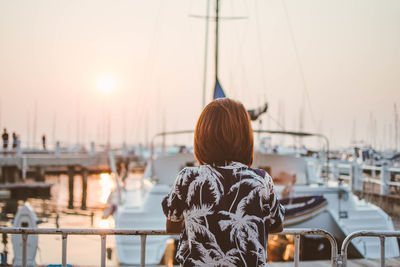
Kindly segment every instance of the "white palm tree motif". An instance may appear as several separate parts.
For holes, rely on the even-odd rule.
[[[256,216],[250,215],[245,214],[245,205],[248,200],[250,196],[246,196],[248,197],[242,199],[237,206],[236,213],[233,213],[225,211],[220,211],[219,214],[225,215],[229,217],[229,219],[219,221],[219,225],[222,231],[224,231],[229,228],[231,228],[230,235],[230,241],[236,243],[236,247],[239,251],[239,254],[246,267],[247,266],[242,253],[246,251],[248,240],[254,243],[257,248],[263,247],[258,240],[258,230],[257,223],[263,223],[262,219]]]
[[[215,204],[218,204],[221,197],[224,193],[224,189],[222,184],[220,180],[222,177],[222,175],[208,165],[203,165],[199,167],[199,174],[190,184],[188,190],[186,201],[189,206],[191,200],[196,194],[196,188],[200,187],[199,193],[200,197],[200,205],[203,205],[203,201],[202,196],[203,186],[207,183],[212,194],[215,200]],[[204,217],[205,223],[208,229],[208,222],[206,217]],[[184,182],[188,183],[188,179]]]
[[[230,164],[225,166],[221,166],[221,168],[225,169],[232,170],[232,174],[235,175],[236,175],[238,171],[242,171],[239,169],[244,168],[248,167],[247,166],[241,163],[237,162],[233,162],[235,161],[231,162]]]
[[[191,199],[195,194],[195,191],[196,187],[204,185],[207,181],[207,185],[208,184],[212,194],[215,199],[215,203],[219,203],[221,196],[224,192],[224,189],[220,179],[222,179],[222,175],[214,169],[209,165],[203,165],[199,167],[199,175],[194,181],[193,180],[189,186],[186,202],[187,201],[188,205]],[[200,192],[201,194],[201,189]]]
[[[200,259],[191,261],[197,266],[207,266],[211,267],[220,266],[235,266],[239,259],[236,255],[240,252],[236,248],[232,249],[225,253],[221,249],[216,243],[207,243],[207,249],[203,244],[198,242],[192,243],[197,247],[200,254]]]
[[[230,188],[229,193],[233,192],[237,189],[236,194],[234,199],[230,207],[229,211],[231,211],[236,200],[239,194],[240,188],[241,185],[246,184],[254,188],[250,193],[252,194],[256,194],[256,193],[260,195],[260,205],[262,199],[268,200],[268,196],[264,193],[267,185],[266,184],[265,179],[263,178],[253,171],[249,170],[244,170],[239,173],[240,175],[240,181],[236,183]],[[242,179],[243,176],[246,176],[246,178]]]
[[[189,247],[195,239],[196,234],[200,234],[204,236],[209,238],[211,241],[216,243],[216,239],[212,232],[207,227],[203,225],[203,220],[205,221],[206,216],[213,214],[212,207],[211,205],[204,205],[198,206],[194,205],[190,210],[184,212],[185,226],[188,237]]]
[[[183,184],[186,183],[187,180],[190,175],[192,175],[195,170],[195,168],[185,167],[185,168],[181,170],[178,174],[176,179],[170,191],[168,201],[168,206],[171,206],[172,201],[176,196],[176,192],[179,192],[179,190],[177,190],[177,185]]]

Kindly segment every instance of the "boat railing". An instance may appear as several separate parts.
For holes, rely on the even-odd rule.
[[[400,167],[391,167],[384,163],[382,166],[374,166],[370,165],[360,164],[356,162],[351,163],[331,163],[330,166],[335,179],[339,178],[342,180],[348,181],[353,191],[361,191],[363,188],[363,182],[368,183],[375,184],[380,186],[380,193],[383,195],[390,195],[390,187],[400,188],[400,181],[392,181],[391,178],[394,174],[400,174]],[[368,177],[362,174],[365,171],[371,171],[372,175]],[[342,173],[339,173],[339,169],[347,169],[346,174]]]
[[[383,267],[385,266],[385,238],[390,237],[395,237],[400,238],[400,231],[359,231],[352,233],[345,238],[342,244],[341,248],[341,252],[339,256],[339,259],[338,264],[343,267],[347,267],[347,251],[351,241],[356,238],[359,237],[366,237],[364,236],[371,237],[376,237],[380,239],[380,266]]]
[[[106,267],[106,238],[110,235],[127,235],[140,236],[141,244],[141,253],[140,257],[141,261],[141,266],[145,266],[146,244],[146,240],[147,236],[160,235],[166,235],[171,236],[179,234],[172,234],[162,230],[143,230],[121,229],[67,229],[45,228],[12,228],[0,227],[0,233],[7,234],[18,234],[22,235],[22,267],[27,267],[27,241],[29,235],[62,235],[62,267],[67,267],[67,241],[69,235],[95,235],[100,236],[101,244],[101,260],[100,267]],[[332,234],[324,230],[318,229],[286,229],[281,232],[272,234],[270,235],[294,235],[294,266],[298,267],[300,260],[300,237],[307,235],[321,236],[327,238],[331,245],[331,266],[333,267],[337,266],[339,257],[338,252],[338,246],[336,241]]]

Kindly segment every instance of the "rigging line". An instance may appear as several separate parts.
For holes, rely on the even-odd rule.
[[[281,128],[281,130],[285,130],[285,127],[280,123],[279,122],[279,121],[274,118],[268,113],[267,114],[267,115],[272,121],[276,123],[279,128]]]
[[[209,33],[208,35],[209,29],[209,20],[210,19],[206,19],[205,26],[205,48],[204,59],[203,78],[203,83],[202,102],[202,109],[204,109],[206,102],[206,91],[207,73],[207,66],[208,60],[207,62],[208,56],[208,39]],[[207,18],[209,17],[210,4],[210,0],[207,0],[207,4],[206,9],[207,7],[206,14]]]
[[[145,81],[152,80],[154,73],[155,63],[154,50],[156,50],[158,41],[159,41],[160,31],[161,25],[160,27],[163,8],[164,4],[163,6],[164,1],[160,0],[159,5],[157,10],[157,14],[156,21],[154,25],[154,34],[152,37],[148,52],[146,58],[146,62],[149,62],[148,72],[147,72],[142,76],[144,81],[142,84],[145,85],[150,86],[148,85],[150,84]],[[139,97],[137,98],[137,102],[143,104],[148,107],[148,95],[142,92],[143,93],[139,93]],[[143,113],[147,113],[147,110],[143,109],[140,109],[138,114],[138,118],[143,117]]]
[[[257,29],[258,41],[259,50],[260,56],[259,55],[261,66],[261,75],[263,87],[264,95],[264,101],[265,99],[267,88],[265,78],[265,66],[263,58],[264,53],[263,52],[262,45],[262,41],[260,27],[260,22],[258,10],[259,10],[258,5],[258,0],[255,0],[254,3],[255,12]]]
[[[287,23],[289,30],[294,50],[297,62],[299,67],[299,71],[302,79],[303,87],[304,90],[306,95],[308,104],[310,111],[313,124],[314,128],[316,128],[316,123],[314,115],[311,104],[311,102],[309,94],[302,64],[299,57],[298,50],[294,36],[292,25],[291,25],[289,16],[285,0],[281,0],[286,17]]]
[[[234,27],[233,31],[234,33],[234,38],[236,38],[236,43],[238,44],[237,48],[238,52],[238,56],[236,57],[233,56],[233,48],[232,51],[232,56],[228,57],[231,61],[233,63],[229,64],[231,67],[230,71],[232,75],[233,71],[239,69],[238,65],[240,60],[239,58],[243,58],[243,47],[245,36],[246,35],[248,31],[244,31],[246,32],[240,36],[239,29],[239,27]],[[236,89],[234,86],[235,80],[235,76],[232,80],[231,89],[232,87],[232,92],[235,92],[235,97],[237,98],[241,98],[242,94],[240,92],[244,90],[239,90],[239,93],[236,94]],[[230,3],[233,14],[234,12],[234,8],[232,0]],[[248,20],[246,20],[246,27],[248,24]],[[242,69],[242,75],[245,70],[246,69]],[[241,65],[239,66],[243,68],[243,64],[239,64]],[[242,39],[239,38],[242,37]]]
[[[236,59],[236,64],[240,65],[241,72],[241,76],[242,90],[239,90],[240,94],[240,98],[244,100],[241,101],[245,101],[247,100],[243,98],[243,88],[248,88],[248,82],[246,78],[247,77],[246,70],[246,69],[243,63],[244,53],[243,53],[246,37],[249,31],[245,30],[243,34],[240,36],[238,29],[238,27],[235,27],[235,31],[238,44],[238,55]],[[247,19],[245,26],[246,30],[248,27],[249,21]],[[242,62],[242,64],[239,63]],[[247,96],[247,94],[244,95]]]

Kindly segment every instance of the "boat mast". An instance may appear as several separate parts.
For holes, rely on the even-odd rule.
[[[209,10],[210,0],[207,0],[206,20],[205,31],[205,50],[204,61],[203,80],[203,87],[202,104],[202,108],[204,108],[206,104],[206,88],[207,72],[207,68],[208,50],[208,39],[209,21]]]
[[[398,124],[399,121],[398,116],[396,103],[394,103],[394,118],[395,122],[394,120],[395,136],[395,146],[394,150],[397,151],[398,149],[398,144],[399,138],[398,133],[399,135]]]
[[[219,0],[216,0],[216,20],[215,37],[215,82],[217,81],[218,77],[218,52],[219,42],[218,44],[219,38],[218,39],[219,33]]]

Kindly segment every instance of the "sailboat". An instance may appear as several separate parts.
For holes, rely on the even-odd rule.
[[[390,217],[377,207],[363,201],[358,200],[348,188],[336,185],[330,186],[324,184],[320,174],[311,159],[301,158],[294,155],[283,155],[255,152],[253,167],[267,170],[274,178],[284,171],[296,175],[296,183],[293,184],[290,197],[281,200],[287,208],[288,215],[285,219],[286,227],[320,228],[332,233],[339,240],[343,240],[345,236],[356,230],[393,230],[393,225]],[[155,156],[153,152],[150,161],[146,168],[143,179],[139,181],[136,188],[127,188],[119,190],[114,214],[115,228],[125,228],[165,230],[165,218],[160,204],[164,196],[168,194],[179,171],[186,166],[193,166],[197,164],[192,152],[187,151],[181,153]],[[117,251],[119,262],[126,265],[140,265],[140,241],[139,237],[116,236]],[[167,236],[152,236],[147,238],[146,251],[146,264],[158,264],[162,259],[166,246]],[[367,258],[379,258],[378,244],[367,238],[360,238],[352,242],[355,255]],[[215,63],[215,77],[214,98],[226,97],[218,76],[218,44],[219,0],[216,0]],[[396,240],[388,238],[385,247],[385,256],[394,257],[400,255]],[[249,111],[249,115],[256,119],[269,108],[267,104],[256,110]],[[188,134],[194,131],[179,131],[181,132],[159,133],[156,137],[178,134]],[[283,192],[285,187],[277,184],[277,192]],[[314,135],[303,133],[290,133],[296,135]],[[151,145],[154,149],[154,138]]]
[[[295,176],[295,182],[290,185],[289,196],[281,200],[289,209],[285,217],[285,228],[318,228],[328,231],[336,238],[339,243],[343,241],[345,237],[354,232],[363,230],[394,231],[393,221],[382,209],[363,200],[354,195],[349,187],[343,185],[337,181],[328,181],[327,177],[323,177],[319,159],[299,156],[295,154],[281,154],[260,152],[256,151],[254,155],[253,167],[267,170],[274,180],[276,191],[282,195],[287,190],[287,184],[279,180],[280,174],[284,172],[289,173]],[[352,241],[350,255],[354,257],[371,258],[380,258],[380,240],[367,237],[361,237]],[[397,240],[393,238],[387,238],[385,245],[385,257],[399,257],[399,250]],[[311,244],[315,247],[320,247],[329,258],[330,248],[324,239],[309,238],[305,237],[303,245]],[[279,132],[283,134],[310,136],[317,136],[309,133]]]
[[[315,159],[299,157],[295,154],[278,155],[255,152],[252,167],[265,169],[274,179],[284,172],[293,174],[296,178],[291,187],[291,194],[289,198],[281,199],[286,208],[285,226],[299,228],[320,228],[333,234],[337,240],[342,241],[346,236],[355,231],[364,230],[394,231],[393,223],[390,217],[380,208],[356,197],[349,187],[342,186],[340,182],[332,184],[325,179],[321,178],[321,170],[317,171]],[[352,241],[352,254],[357,257],[380,258],[379,240],[363,237]],[[218,75],[218,22],[219,0],[216,0],[216,18],[215,79],[214,98],[227,96],[221,86]],[[396,257],[400,255],[398,244],[396,238],[391,238],[386,241],[385,248],[385,257]],[[323,135],[300,132],[274,131],[264,131],[273,134],[281,134],[301,137],[312,136],[322,137],[327,140]],[[249,111],[250,117],[255,120],[263,113],[267,111],[268,103],[260,112]],[[280,194],[287,189],[286,185],[277,185],[276,189]],[[329,141],[327,141],[326,164],[329,164]]]

